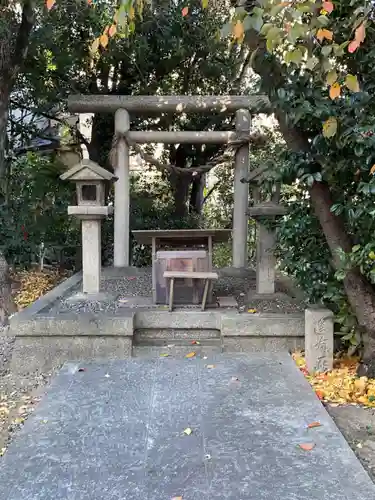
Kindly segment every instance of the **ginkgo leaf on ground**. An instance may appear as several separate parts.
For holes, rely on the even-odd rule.
[[[333,100],[339,97],[341,93],[341,88],[339,83],[337,82],[336,82],[330,87],[329,91],[329,95],[332,100]]]
[[[188,358],[192,358],[195,357],[196,353],[195,352],[191,352],[189,353],[184,357]]]
[[[169,353],[162,353],[161,352],[160,357],[168,357],[169,355]]]
[[[183,497],[181,496],[176,496],[178,497],[174,497],[170,500],[183,500]]]
[[[192,429],[188,427],[189,428],[187,428],[183,431],[185,435],[189,435],[188,436],[192,434]]]
[[[320,390],[316,390],[315,392],[317,397],[321,400],[324,399],[324,392]]]
[[[326,138],[330,138],[332,137],[336,134],[337,130],[337,125],[338,127],[337,121],[335,117],[329,117],[323,124],[323,136]]]
[[[313,422],[307,425],[309,426],[306,426],[310,429],[314,428],[319,427],[322,425],[320,422],[316,421],[314,422]]]
[[[208,7],[208,0],[202,0],[202,8],[204,8],[204,9]]]
[[[307,451],[311,451],[315,446],[315,444],[313,443],[301,443],[303,444],[299,444],[299,446],[302,450]]]
[[[354,92],[358,92],[360,91],[359,84],[358,80],[356,76],[351,74],[348,74],[345,79],[345,86],[350,90]]]
[[[211,364],[209,365],[207,365],[208,370],[209,369],[211,369],[215,368],[215,365]]]

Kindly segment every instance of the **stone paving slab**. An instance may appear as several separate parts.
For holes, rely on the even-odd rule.
[[[47,394],[12,444],[0,463],[0,500],[169,500],[178,495],[185,500],[367,500],[375,497],[375,487],[333,422],[287,354],[273,354],[216,354],[208,360],[161,358],[89,363],[82,365],[68,363],[54,380]],[[310,453],[299,449],[298,443],[314,442],[316,446]],[[307,424],[319,420],[323,426],[307,430]],[[182,433],[188,426],[194,432],[189,436]]]

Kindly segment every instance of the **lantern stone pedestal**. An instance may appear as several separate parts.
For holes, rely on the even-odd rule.
[[[105,205],[105,183],[116,179],[114,175],[90,160],[84,160],[60,176],[62,180],[69,180],[75,182],[77,187],[77,197],[78,205],[68,207],[68,214],[76,217],[81,220],[82,236],[83,297],[80,293],[72,298],[74,300],[92,299],[97,300],[108,298],[106,294],[100,294],[101,268],[101,220],[114,212],[112,207]]]
[[[260,295],[269,295],[275,293],[276,260],[273,252],[275,243],[275,230],[269,228],[264,222],[266,220],[271,220],[286,213],[286,209],[282,206],[272,201],[259,203],[249,208],[249,215],[255,219],[257,223],[256,275],[256,293]]]

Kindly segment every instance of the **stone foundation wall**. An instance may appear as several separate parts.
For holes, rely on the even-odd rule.
[[[191,343],[186,332],[191,332],[190,340],[194,340],[198,332],[217,332],[222,349],[229,352],[292,351],[304,348],[306,334],[309,362],[309,368],[316,369],[332,366],[333,338],[333,319],[331,314],[325,310],[317,309],[306,311],[306,319],[304,313],[286,314],[260,313],[253,314],[241,313],[234,309],[221,309],[202,311],[195,309],[183,309],[171,312],[148,307],[132,308],[122,308],[114,314],[103,312],[96,314],[83,312],[67,314],[53,314],[47,306],[77,286],[80,277],[74,276],[10,319],[10,328],[2,333],[16,338],[11,363],[11,370],[22,375],[37,372],[44,373],[61,365],[66,361],[98,358],[111,359],[119,359],[131,357],[134,340],[134,331],[142,332],[142,343],[147,342],[147,332],[153,337],[166,340],[172,344],[177,332],[185,332],[182,337],[186,338],[187,345]],[[202,335],[202,343],[210,343],[210,335]]]

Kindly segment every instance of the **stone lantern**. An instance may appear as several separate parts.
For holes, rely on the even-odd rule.
[[[275,293],[276,261],[274,254],[274,249],[276,236],[275,230],[269,228],[265,221],[274,220],[278,217],[286,214],[286,208],[279,204],[280,192],[280,186],[276,184],[273,185],[273,192],[270,200],[261,200],[260,191],[260,187],[266,176],[266,168],[262,166],[250,173],[247,181],[251,186],[253,202],[253,206],[249,207],[248,215],[256,220],[257,226],[256,268],[256,293],[260,295],[270,295]]]
[[[87,294],[98,294],[100,290],[101,264],[101,219],[102,219],[113,213],[113,207],[105,205],[105,193],[106,183],[116,180],[116,177],[111,173],[90,160],[84,159],[59,177],[63,180],[68,180],[76,183],[77,197],[77,206],[68,206],[68,214],[75,216],[82,221],[82,256],[83,278],[83,292]]]

